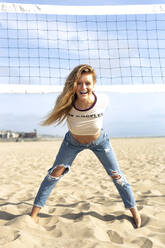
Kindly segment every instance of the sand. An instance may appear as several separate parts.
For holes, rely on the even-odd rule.
[[[115,151],[121,168],[125,174],[132,187],[142,219],[142,228],[136,229],[131,217],[130,211],[125,209],[115,187],[102,166],[92,152],[88,150],[81,153],[77,156],[72,166],[70,173],[63,178],[55,187],[45,207],[41,211],[38,224],[34,222],[29,215],[35,195],[42,180],[51,166],[58,151],[61,141],[16,142],[0,143],[0,149],[1,153],[0,164],[0,247],[7,248],[115,248],[161,248],[165,247],[165,138],[134,138],[130,139],[112,139],[111,141]]]

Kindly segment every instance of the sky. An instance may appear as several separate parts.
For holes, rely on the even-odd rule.
[[[104,124],[104,128],[110,137],[126,137],[149,136],[163,136],[165,133],[165,94],[163,93],[145,93],[141,94],[137,93],[109,93],[109,105],[105,113]],[[33,131],[34,128],[37,129],[38,133],[43,134],[56,135],[63,136],[67,129],[66,125],[46,127],[40,126],[40,123],[51,109],[54,105],[57,94],[36,94],[32,95],[26,94],[24,95],[20,94],[16,95],[14,94],[6,95],[0,95],[1,99],[1,120],[0,124],[1,128],[11,129],[17,131]]]
[[[104,127],[105,129],[111,137],[120,137],[153,136],[165,136],[165,93],[104,93],[109,95],[109,105],[105,113]],[[56,100],[57,94],[0,94],[0,129],[6,129],[16,131],[31,131],[36,128],[39,134],[59,135],[63,136],[67,129],[65,124],[61,126],[41,127],[40,122],[53,107]],[[155,1],[149,0],[133,1],[110,1],[106,0],[102,1],[97,0],[93,1],[92,0],[76,1],[71,0],[67,1],[49,1],[51,0],[43,1],[25,1],[21,0],[17,1],[0,1],[0,2],[21,3],[51,4],[64,5],[101,5],[146,4],[158,4],[165,3],[165,1]],[[139,57],[136,59],[136,64],[142,61],[147,68],[144,72],[150,73],[150,69],[146,65],[146,60],[141,61]],[[134,78],[134,73],[139,73],[138,70],[133,71],[132,78],[137,79],[137,74]],[[120,62],[122,66],[127,63],[127,59],[123,59],[123,63],[121,60]],[[114,78],[107,78],[114,83],[115,81],[115,75]],[[2,66],[5,62],[5,59],[0,59]],[[144,51],[145,43],[142,42],[143,48],[140,52]],[[135,56],[135,51],[132,50],[132,57]],[[61,53],[61,56],[66,56],[66,53]],[[128,73],[125,68],[122,73]],[[113,60],[114,64],[116,64],[118,60]],[[156,60],[153,60],[152,64],[154,64]],[[99,76],[101,74],[99,70],[98,72]],[[133,57],[132,64],[135,60]],[[97,46],[93,48],[96,50]],[[108,71],[104,72],[105,75]],[[97,60],[96,53],[95,55]],[[41,40],[42,36],[40,36]],[[111,64],[112,68],[113,64]]]

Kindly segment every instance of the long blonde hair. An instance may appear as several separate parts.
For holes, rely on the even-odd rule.
[[[50,125],[55,122],[58,124],[59,124],[64,121],[67,116],[73,105],[73,103],[76,99],[76,91],[77,83],[83,73],[88,73],[93,75],[93,80],[95,84],[96,78],[96,73],[94,69],[90,66],[86,64],[82,64],[74,68],[68,76],[65,82],[65,84],[62,92],[58,97],[56,101],[56,103],[53,109],[47,117],[41,124],[42,125]]]

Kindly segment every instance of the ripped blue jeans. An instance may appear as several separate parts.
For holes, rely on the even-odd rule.
[[[131,188],[124,175],[120,169],[117,161],[112,147],[109,141],[107,134],[102,130],[100,136],[94,141],[88,144],[82,144],[75,140],[69,130],[68,132],[67,132],[62,143],[59,151],[56,157],[56,159],[52,167],[48,171],[48,173],[41,184],[41,185],[35,199],[34,204],[35,206],[42,207],[44,206],[52,190],[60,179],[69,172],[71,165],[77,154],[85,149],[89,149],[94,152],[97,157],[104,167],[107,173],[112,179],[123,201],[125,208],[133,208],[136,204]],[[61,176],[57,177],[50,175],[57,166],[65,166],[65,171]]]

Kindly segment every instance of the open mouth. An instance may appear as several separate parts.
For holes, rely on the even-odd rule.
[[[88,94],[88,91],[84,92],[81,91],[80,93],[81,95],[85,95]]]

